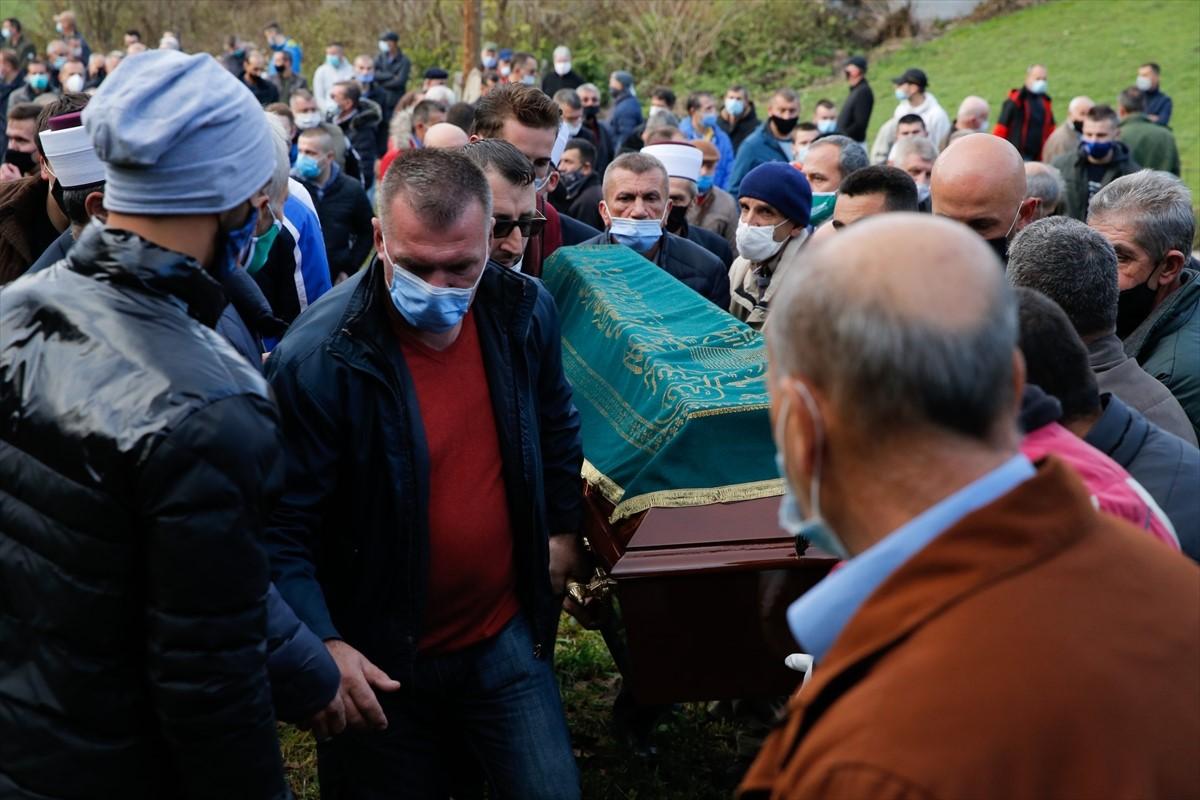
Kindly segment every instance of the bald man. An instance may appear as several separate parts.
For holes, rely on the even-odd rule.
[[[799,266],[784,277],[766,330],[772,417],[786,490],[779,518],[786,530],[847,561],[788,609],[788,627],[815,667],[788,704],[788,717],[770,735],[739,789],[740,798],[1126,797],[1152,792],[1163,797],[1200,795],[1200,774],[1181,748],[1200,737],[1200,683],[1193,674],[1200,655],[1200,568],[1116,518],[1097,511],[1072,468],[1052,456],[1033,464],[1018,452],[1017,402],[1024,379],[1013,296],[989,247],[961,226],[927,215],[896,213],[861,220],[828,242],[805,248]],[[1154,681],[1129,680],[1129,653],[1154,666]]]
[[[1081,138],[1082,126],[1087,114],[1095,105],[1092,99],[1086,96],[1077,96],[1071,100],[1068,106],[1068,118],[1064,124],[1057,127],[1047,140],[1042,150],[1042,161],[1047,163],[1064,154],[1076,152]]]
[[[428,128],[424,140],[424,148],[458,149],[466,145],[469,141],[468,136],[460,127],[451,123],[439,122]]]
[[[932,210],[934,214],[961,222],[981,236],[1001,259],[1006,261],[1008,245],[1014,235],[1035,218],[1037,201],[1026,197],[1026,178],[1022,156],[1010,142],[997,136],[968,136],[952,143],[935,161],[931,177]]]
[[[989,125],[990,105],[984,98],[972,95],[964,98],[959,107],[953,126],[953,132],[963,131],[968,132],[987,132]],[[940,143],[943,149],[947,146],[948,142]]]

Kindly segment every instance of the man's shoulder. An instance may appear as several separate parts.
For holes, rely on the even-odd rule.
[[[702,246],[685,238],[669,233],[663,232],[669,243],[667,255],[668,260],[680,262],[705,273],[722,273],[726,270],[720,258]]]

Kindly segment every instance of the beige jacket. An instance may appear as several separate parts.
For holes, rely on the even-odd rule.
[[[759,263],[739,256],[730,267],[731,314],[760,331],[767,319],[770,302],[779,284],[779,279],[796,263],[809,234],[805,231],[787,241],[778,253],[769,260]]]

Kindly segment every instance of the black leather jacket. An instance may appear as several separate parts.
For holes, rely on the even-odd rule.
[[[276,412],[262,376],[211,329],[226,302],[220,286],[191,258],[156,247],[129,232],[87,227],[65,261],[4,287],[0,299],[0,797],[286,798],[266,667],[267,561],[258,541],[262,519],[282,487],[283,467]]]

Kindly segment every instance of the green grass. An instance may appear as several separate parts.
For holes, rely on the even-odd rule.
[[[613,728],[611,710],[620,686],[616,669],[599,633],[582,630],[575,621],[564,615],[556,650],[556,667],[578,764],[581,770],[584,798],[632,800],[728,800],[757,748],[757,741],[730,722],[712,717],[703,704],[683,704],[662,717],[653,737],[659,751],[655,756],[640,755],[628,740]],[[314,746],[310,735],[281,724],[281,740],[289,781],[299,800],[315,800],[319,797]]]
[[[991,103],[993,123],[1009,90],[1022,84],[1027,65],[1045,63],[1057,119],[1065,119],[1067,102],[1076,95],[1087,95],[1097,102],[1115,105],[1118,92],[1133,84],[1139,64],[1156,60],[1163,67],[1162,87],[1175,101],[1171,125],[1180,150],[1185,181],[1200,201],[1200,3],[1195,0],[1056,0],[976,24],[957,27],[935,40],[908,44],[872,58],[868,75],[876,98],[868,144],[896,107],[890,80],[911,66],[923,69],[930,79],[930,88],[952,119],[962,98],[973,93],[982,96]],[[805,114],[821,96],[828,96],[840,103],[846,95],[845,83],[810,87],[802,93]]]

